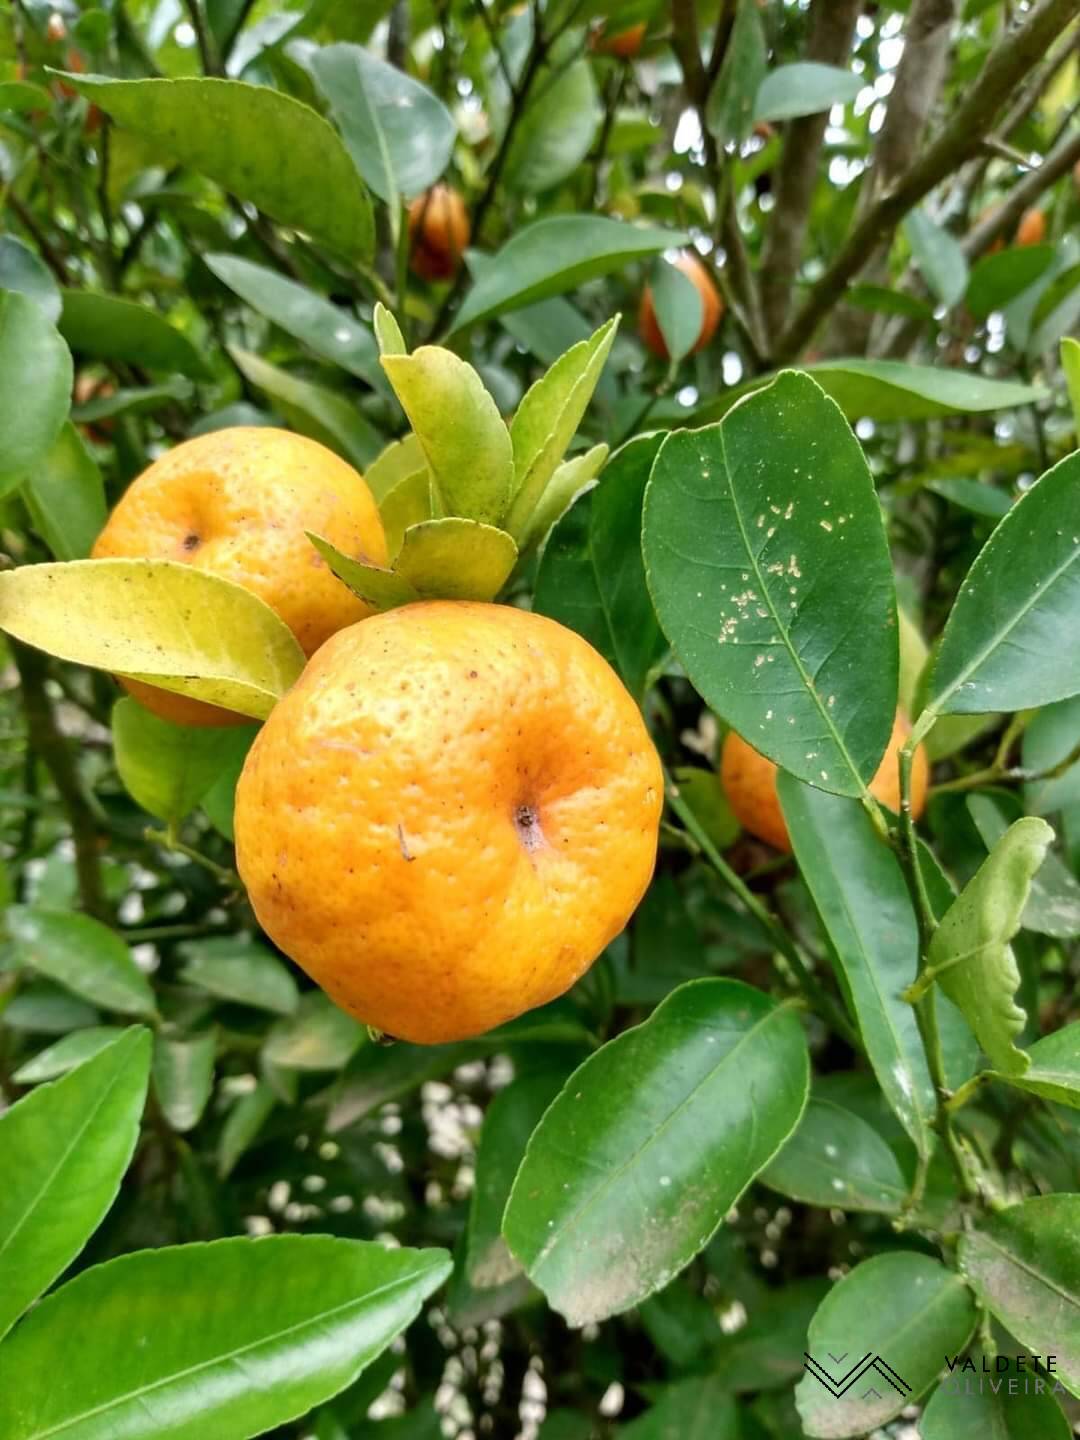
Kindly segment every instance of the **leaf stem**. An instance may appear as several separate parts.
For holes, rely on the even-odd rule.
[[[670,776],[666,776],[666,790],[668,802],[704,856],[766,933],[775,947],[784,957],[812,1008],[857,1051],[862,1051],[862,1042],[857,1032],[838,1004],[814,976],[805,958],[779,921],[723,858],[681,794],[677,785]]]
[[[174,826],[170,825],[164,831],[148,826],[144,832],[145,838],[168,851],[182,855],[194,863],[199,865],[217,878],[221,884],[233,890],[238,890],[242,888],[239,876],[235,870],[219,865],[179,839]]]

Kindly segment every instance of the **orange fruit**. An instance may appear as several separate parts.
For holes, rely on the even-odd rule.
[[[270,427],[236,427],[213,432],[177,445],[134,480],[120,500],[93,548],[93,558],[148,558],[185,562],[245,587],[263,599],[292,630],[305,653],[310,655],[333,633],[371,613],[331,572],[305,535],[306,529],[321,534],[347,554],[386,564],[385,536],[374,500],[362,477],[340,457],[311,439]],[[175,723],[198,725],[242,723],[246,717],[139,682],[124,680],[123,685],[151,711]]]
[[[721,756],[720,779],[731,809],[745,830],[781,850],[790,851],[791,845],[777,794],[777,766],[732,730],[725,739]],[[898,754],[912,728],[902,713],[898,710],[884,756],[870,785],[870,792],[885,806],[896,814],[900,808]],[[915,751],[912,769],[912,809],[916,819],[922,814],[926,802],[929,777],[929,766],[925,748],[921,744]]]
[[[409,207],[407,220],[410,243],[410,263],[416,274],[428,281],[449,279],[456,273],[470,238],[470,223],[464,201],[457,190],[440,182],[413,200]]]
[[[643,21],[609,36],[605,35],[605,27],[601,24],[590,36],[590,45],[595,52],[610,55],[624,59],[634,58],[641,50],[647,31],[647,22]]]
[[[1044,212],[1037,208],[1033,207],[1024,212],[1019,223],[1016,234],[1016,243],[1020,246],[1034,246],[1042,243],[1046,236],[1047,224]]]
[[[689,251],[683,251],[673,263],[694,285],[702,298],[702,320],[700,332],[691,352],[696,353],[705,347],[714,336],[724,312],[724,303],[709,272],[696,255]],[[669,352],[656,316],[651,287],[647,285],[642,294],[638,317],[639,333],[646,347],[655,355],[664,360],[669,359]]]
[[[433,600],[400,607],[342,631],[325,644],[271,714],[250,751],[237,788],[235,816],[237,863],[259,922],[276,944],[308,973],[342,1009],[393,1036],[419,1043],[440,1043],[477,1035],[565,992],[624,927],[648,885],[654,865],[663,797],[662,770],[640,712],[606,661],[581,636],[538,614],[492,604]]]

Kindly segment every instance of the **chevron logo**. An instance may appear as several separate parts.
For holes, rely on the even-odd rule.
[[[912,1389],[881,1356],[868,1352],[843,1374],[833,1374],[808,1353],[804,1352],[806,1373],[814,1378],[837,1399],[841,1398],[872,1371],[898,1394],[905,1397]],[[828,1360],[839,1366],[846,1360],[849,1352],[836,1355],[826,1351]],[[871,1385],[859,1398],[882,1398],[881,1392]]]

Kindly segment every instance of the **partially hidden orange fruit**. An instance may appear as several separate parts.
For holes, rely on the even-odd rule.
[[[233,427],[185,441],[160,458],[129,485],[93,548],[93,558],[141,558],[180,561],[237,583],[261,597],[292,630],[305,654],[311,655],[330,635],[371,613],[334,575],[306,537],[307,529],[325,537],[348,555],[385,565],[386,541],[375,501],[358,471],[316,441],[272,427]],[[241,724],[247,717],[137,681],[123,680],[125,688],[156,715],[183,725]]]
[[[720,780],[733,813],[746,831],[783,851],[791,851],[791,844],[777,794],[777,766],[732,730],[725,739],[721,755]],[[884,756],[870,785],[870,791],[882,804],[895,813],[900,807],[898,754],[911,730],[905,715],[898,711]],[[925,806],[929,779],[929,765],[924,746],[916,747],[912,768],[912,807],[915,818],[920,816]]]
[[[238,866],[261,927],[343,1009],[392,1036],[419,1043],[439,1043],[477,1035],[559,995],[571,986],[626,924],[651,880],[663,796],[662,769],[639,710],[605,660],[580,636],[545,617],[506,606],[434,600],[376,615],[332,637],[273,711],[248,755],[237,789],[235,823]]]
[[[702,300],[702,319],[700,332],[691,352],[696,354],[709,343],[715,334],[724,312],[723,301],[710,274],[699,258],[689,251],[684,251],[672,263],[693,283]],[[645,345],[653,354],[666,361],[669,357],[668,348],[657,319],[651,287],[646,285],[641,297],[638,319],[639,333]]]
[[[601,24],[590,36],[590,46],[597,53],[606,54],[625,59],[631,59],[638,55],[642,47],[648,27],[647,22],[643,21],[610,35],[606,34],[605,26]]]
[[[407,220],[410,243],[410,263],[415,273],[429,281],[450,279],[456,273],[470,238],[470,223],[464,200],[458,191],[441,181],[413,200],[409,206]]]
[[[1042,243],[1045,238],[1047,230],[1046,214],[1040,209],[1034,207],[1025,211],[1020,220],[1016,234],[1016,243],[1020,246],[1034,246]]]

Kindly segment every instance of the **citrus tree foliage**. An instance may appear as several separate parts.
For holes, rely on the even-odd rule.
[[[15,2],[0,14],[0,623],[5,632],[0,846],[0,1436],[7,1440],[179,1437],[380,1440],[441,1436],[815,1437],[919,1435],[1065,1437],[1080,1414],[1080,385],[1080,147],[1076,0],[671,0],[373,0]],[[376,611],[434,596],[528,605],[585,635],[639,701],[666,768],[668,806],[656,876],[633,921],[566,996],[487,1035],[432,1048],[389,1041],[342,1013],[261,936],[233,865],[233,792],[253,735],[305,664],[293,635],[266,604],[231,582],[171,561],[88,559],[109,508],[151,460],[179,440],[227,426],[276,424],[316,439],[365,473],[388,535],[385,566],[311,536],[312,554]],[[785,853],[741,830],[714,772],[729,728],[776,764]],[[110,673],[232,708],[246,724],[185,730],[120,697]],[[901,814],[880,804],[876,776],[899,705],[915,727],[897,759]],[[916,825],[912,776],[917,745],[932,767],[929,805]]]

